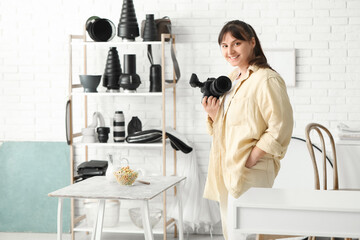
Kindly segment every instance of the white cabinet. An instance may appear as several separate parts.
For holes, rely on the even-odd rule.
[[[94,42],[86,40],[86,34],[82,35],[69,35],[69,97],[67,105],[66,124],[67,122],[67,139],[70,149],[71,183],[74,183],[75,157],[75,148],[80,148],[84,150],[85,161],[89,160],[89,148],[102,148],[111,147],[129,149],[127,148],[144,149],[158,149],[162,151],[162,175],[167,176],[166,167],[167,159],[171,159],[176,166],[176,152],[170,156],[166,156],[166,149],[167,145],[165,127],[166,125],[171,126],[176,130],[176,91],[175,74],[173,74],[173,83],[169,83],[165,82],[165,63],[168,61],[164,59],[167,46],[175,45],[175,36],[168,34],[162,34],[162,40],[157,42]],[[148,92],[126,93],[122,92],[116,93],[101,92],[95,93],[83,93],[81,84],[74,84],[73,77],[73,68],[78,66],[74,66],[73,57],[73,53],[76,49],[83,52],[82,74],[86,74],[91,71],[88,66],[90,46],[116,47],[125,46],[136,46],[136,48],[143,48],[145,53],[148,44],[161,46],[162,86],[162,92]],[[88,99],[93,97],[102,98],[112,97],[121,99],[121,101],[129,101],[138,97],[145,98],[157,98],[161,107],[161,126],[158,127],[162,129],[162,143],[139,144],[119,143],[81,143],[82,132],[74,132],[75,127],[74,122],[75,118],[73,112],[74,106],[79,105],[79,101],[75,100],[79,98],[83,98],[83,117],[84,127],[88,127]],[[74,213],[75,209],[74,200],[72,200],[71,207],[71,225],[72,239],[74,239],[74,231],[81,231],[86,232],[92,229],[83,223],[84,216],[75,218]],[[104,228],[104,232],[142,232],[142,230],[137,228],[131,223],[119,223],[119,226],[110,228]],[[172,112],[172,124],[166,124],[165,98],[167,94],[171,95],[173,99]],[[159,229],[154,229],[154,233],[163,233],[166,240],[166,228],[174,225],[174,219],[163,222]],[[166,193],[163,194],[163,219],[166,219]],[[173,171],[170,175],[176,175],[176,167]],[[97,49],[91,49],[91,51],[100,51]],[[172,39],[171,43],[165,41]],[[177,189],[174,189],[175,194]]]
[[[360,189],[360,174],[359,176],[360,170],[360,141],[356,140],[340,140],[336,142],[336,149],[338,169],[339,183],[339,188],[352,189]]]

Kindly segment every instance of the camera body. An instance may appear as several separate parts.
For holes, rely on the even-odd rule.
[[[231,89],[232,84],[231,80],[227,77],[225,76],[221,76],[217,78],[209,78],[204,82],[200,82],[196,74],[193,73],[191,77],[189,82],[192,88],[193,87],[199,87],[201,92],[203,93],[203,97],[208,96],[206,97],[212,96],[218,98],[224,94]]]

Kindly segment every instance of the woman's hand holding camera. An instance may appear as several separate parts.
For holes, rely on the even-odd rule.
[[[206,95],[202,100],[202,104],[205,110],[213,121],[214,121],[216,115],[219,109],[220,105],[220,100],[215,97],[211,96],[207,97]]]

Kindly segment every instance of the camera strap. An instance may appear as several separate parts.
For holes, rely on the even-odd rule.
[[[152,143],[161,141],[162,137],[162,130],[154,129],[148,129],[150,130],[145,130],[136,132],[127,136],[125,140],[129,143]],[[169,138],[172,148],[177,151],[179,150],[186,154],[191,152],[193,149],[191,145],[187,140],[185,136],[181,135],[180,133],[175,130],[168,127],[166,129],[166,138]]]
[[[176,83],[177,83],[181,76],[179,65],[177,60],[173,43],[173,41],[172,37],[170,37],[171,53],[171,58],[173,63],[173,67],[175,72],[175,77]],[[150,43],[147,47],[147,55],[151,65],[154,65],[152,51],[152,47]],[[173,83],[173,80],[165,80],[165,82],[169,83]],[[168,28],[171,35],[171,26],[169,25],[168,24]]]
[[[149,60],[152,66],[153,64],[154,66],[152,52],[152,47],[149,43],[149,45],[147,45],[147,55]]]

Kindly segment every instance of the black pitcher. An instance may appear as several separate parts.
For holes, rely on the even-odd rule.
[[[127,127],[128,135],[131,135],[137,132],[142,131],[142,124],[140,120],[137,116],[134,116],[128,124],[128,129]]]

